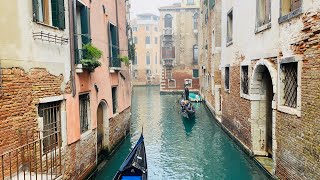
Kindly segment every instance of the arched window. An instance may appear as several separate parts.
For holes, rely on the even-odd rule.
[[[170,14],[166,14],[164,20],[164,25],[165,23],[164,27],[167,28],[172,28],[172,16]]]
[[[199,14],[197,13],[195,13],[193,17],[193,29],[198,29],[198,24]]]

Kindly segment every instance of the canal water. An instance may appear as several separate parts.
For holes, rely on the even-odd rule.
[[[143,130],[147,155],[148,169],[148,176],[150,180],[189,180],[206,179],[210,180],[221,179],[234,179],[239,180],[262,179],[269,179],[263,172],[221,129],[216,123],[212,116],[203,103],[194,104],[196,111],[196,115],[194,119],[185,119],[179,113],[179,107],[175,104],[179,96],[175,95],[160,95],[159,87],[135,87],[133,91],[132,104],[132,111],[131,134],[126,139],[119,149],[96,176],[95,179],[102,180],[111,180],[132,148],[133,148],[140,135],[141,130],[143,125]]]

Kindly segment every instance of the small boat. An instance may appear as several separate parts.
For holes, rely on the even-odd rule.
[[[194,116],[195,114],[195,109],[191,103],[190,101],[186,101],[186,100],[181,99],[180,98],[179,103],[181,107],[181,115],[186,118],[189,118]]]
[[[117,173],[114,177],[113,180],[146,180],[148,179],[147,174],[147,163],[145,147],[143,134],[142,133],[138,141],[123,163]]]
[[[203,98],[199,95],[194,93],[190,93],[189,96],[189,100],[192,102],[202,102],[203,100]]]

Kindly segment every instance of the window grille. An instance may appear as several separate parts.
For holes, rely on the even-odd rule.
[[[294,108],[298,107],[297,106],[297,89],[298,85],[297,80],[297,67],[298,63],[297,62],[293,62],[291,63],[287,63],[281,64],[281,69],[284,76],[283,77],[282,82],[284,86],[283,85],[284,100],[283,104],[284,106],[288,106]]]
[[[79,96],[80,106],[80,127],[81,133],[83,133],[87,131],[89,127],[88,118],[89,117],[88,114],[89,106],[88,108],[90,100],[89,98],[89,94],[84,94]]]
[[[43,153],[47,153],[53,150],[57,147],[59,146],[59,140],[60,136],[58,136],[59,133],[61,129],[61,111],[60,113],[61,106],[59,100],[58,102],[54,102],[39,104],[38,111],[40,117],[42,117],[43,130],[43,142],[42,140],[43,148]]]
[[[229,67],[225,67],[225,89],[228,90],[229,90],[229,74],[230,72]]]
[[[244,66],[240,67],[242,68],[242,74],[241,81],[242,93],[245,94],[249,94],[249,83],[248,70],[248,66]]]
[[[112,95],[113,109],[113,114],[115,114],[117,112],[118,108],[117,92],[117,87],[112,87]]]
[[[193,69],[193,78],[198,78],[199,76],[199,70],[197,69]]]

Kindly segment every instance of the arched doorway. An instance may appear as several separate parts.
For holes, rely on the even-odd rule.
[[[272,158],[273,150],[274,131],[275,117],[275,110],[272,103],[275,103],[276,83],[276,71],[272,64],[265,60],[260,60],[257,64],[254,70],[251,83],[250,95],[251,99],[251,118],[252,140],[252,145],[254,154],[257,155],[267,156]]]
[[[109,123],[107,111],[107,106],[105,102],[103,100],[99,105],[97,111],[97,146],[98,160],[101,159],[100,157],[106,154],[107,154],[108,150],[109,138]]]

